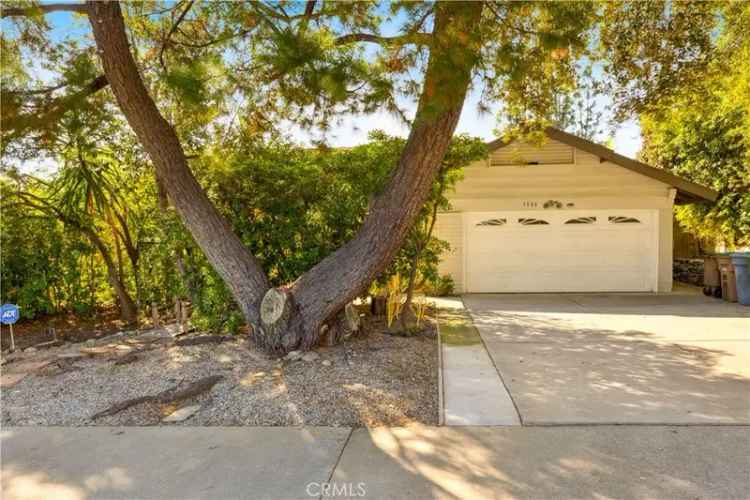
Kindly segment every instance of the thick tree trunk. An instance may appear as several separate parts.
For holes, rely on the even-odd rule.
[[[184,152],[173,128],[160,114],[143,83],[130,51],[120,7],[117,2],[88,1],[87,9],[94,36],[107,79],[122,111],[155,166],[157,178],[167,191],[170,199],[180,215],[183,222],[202,250],[213,267],[221,275],[254,331],[259,325],[259,302],[270,285],[256,260],[233,232],[229,224],[212,204],[188,167]]]
[[[117,3],[89,1],[87,7],[97,46],[107,78],[125,116],[154,163],[158,177],[189,231],[234,295],[259,342],[271,351],[282,352],[297,348],[308,349],[317,343],[323,325],[336,319],[337,314],[369,285],[394,257],[418,214],[443,159],[458,121],[480,47],[475,28],[480,18],[483,5],[478,2],[446,2],[437,4],[430,56],[414,124],[398,165],[384,190],[373,202],[369,213],[356,237],[310,270],[289,288],[279,291],[289,312],[273,322],[261,325],[261,301],[269,287],[267,277],[222,216],[218,213],[188,168],[183,150],[173,129],[160,114],[142,82],[128,45],[123,19]]]
[[[458,121],[471,79],[471,72],[477,60],[479,43],[473,36],[474,28],[481,16],[482,6],[481,2],[446,2],[437,4],[434,33],[435,42],[432,47],[415,121],[398,165],[382,193],[374,200],[357,236],[301,277],[292,288],[303,319],[300,343],[303,347],[314,345],[321,325],[329,321],[348,303],[365,290],[377,275],[383,271],[398,251],[429,193],[430,188],[443,160]]]

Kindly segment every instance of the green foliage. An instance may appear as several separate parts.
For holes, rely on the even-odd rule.
[[[455,290],[455,285],[454,281],[450,275],[443,275],[429,283],[425,290],[428,295],[436,296],[440,297],[453,295]]]
[[[280,141],[265,145],[250,141],[239,145],[230,158],[209,155],[203,159],[201,170],[219,207],[228,215],[240,237],[267,270],[273,286],[291,282],[353,237],[366,214],[369,201],[384,185],[396,164],[406,141],[375,131],[367,144],[345,149],[319,150],[301,149]],[[458,135],[454,140],[445,159],[441,179],[436,182],[417,222],[383,279],[396,273],[406,276],[418,246],[425,246],[419,260],[419,273],[423,280],[435,280],[439,254],[448,248],[445,242],[424,234],[429,227],[435,203],[440,210],[448,209],[447,192],[461,176],[460,168],[487,154],[483,140]]]
[[[563,89],[558,94],[551,119],[553,125],[560,129],[568,131],[580,137],[594,141],[601,138],[604,131],[604,114],[600,107],[599,99],[605,95],[604,85],[602,81],[594,77],[592,65],[588,65],[582,71],[575,89],[571,91]]]
[[[69,310],[85,315],[92,312],[105,284],[96,270],[89,265],[95,251],[79,234],[66,231],[62,224],[55,219],[33,215],[25,208],[15,204],[5,204],[2,210],[3,223],[0,229],[0,246],[2,253],[0,301],[18,303],[23,318],[32,319],[36,316]],[[2,183],[2,198],[8,198],[9,184]]]
[[[690,232],[702,238],[724,242],[731,246],[750,244],[750,95],[738,93],[738,88],[750,83],[750,43],[746,34],[750,26],[750,5],[738,3],[727,7],[725,14],[727,25],[731,27],[719,40],[720,49],[701,82],[681,89],[659,105],[653,105],[641,117],[644,140],[643,156],[645,160],[719,192],[719,197],[715,204],[695,204],[677,207],[676,213],[678,221]]]
[[[575,70],[583,58],[603,65],[612,86],[612,96],[621,115],[635,111],[653,115],[650,143],[659,163],[721,189],[723,198],[715,212],[696,213],[738,242],[747,229],[743,195],[749,122],[747,105],[750,94],[747,5],[691,2],[487,2],[471,29],[456,22],[433,34],[436,16],[448,3],[428,2],[201,2],[122,2],[128,34],[142,77],[162,114],[175,128],[197,177],[277,285],[290,282],[352,238],[398,160],[404,140],[377,133],[368,144],[345,150],[303,150],[277,138],[289,123],[326,131],[345,113],[387,111],[409,121],[404,100],[427,110],[454,103],[465,94],[451,72],[457,67],[472,68],[472,82],[481,88],[480,110],[500,101],[507,124],[534,131],[552,119],[560,94],[578,91],[587,99],[586,75]],[[28,16],[5,18],[0,36],[0,69],[3,166],[28,160],[53,159],[60,171],[32,186],[9,182],[10,190],[27,187],[47,205],[42,208],[3,206],[3,296],[26,304],[27,313],[90,309],[113,302],[103,254],[110,254],[120,280],[139,303],[170,304],[176,295],[193,299],[196,320],[210,328],[235,330],[239,318],[225,287],[154,186],[152,169],[101,80],[101,69],[84,20],[66,35],[49,36],[49,21],[38,6]],[[383,280],[396,273],[407,276],[417,255],[419,283],[447,291],[449,283],[435,273],[438,255],[447,245],[431,236],[435,210],[448,210],[446,193],[460,176],[460,167],[485,155],[481,141],[456,137],[419,218]],[[727,57],[714,74],[731,73],[711,99],[721,111],[702,121],[686,112],[669,115],[669,106],[691,108],[695,101],[675,96],[675,89],[699,88],[716,47]],[[427,89],[419,103],[428,52],[438,52],[432,68],[440,88]],[[84,227],[102,239],[102,248],[95,248],[81,233]],[[596,119],[591,108],[582,105],[586,131]],[[692,123],[685,132],[660,126],[666,124]],[[31,1],[8,2],[2,7],[35,6]],[[445,39],[465,41],[459,49],[444,44]],[[712,148],[700,148],[704,134],[712,138]],[[695,153],[689,160],[678,156],[684,148]],[[728,21],[717,25],[719,11]],[[704,171],[721,171],[705,179]]]

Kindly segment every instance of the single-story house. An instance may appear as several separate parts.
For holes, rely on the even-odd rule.
[[[547,139],[540,146],[520,141],[506,142],[499,140],[489,143],[489,157],[464,168],[464,177],[449,196],[452,211],[438,214],[435,235],[448,242],[452,248],[441,257],[440,273],[452,276],[457,293],[530,292],[669,292],[672,286],[673,232],[673,204],[715,201],[716,192],[672,174],[618,154],[608,148],[554,128],[546,130]]]

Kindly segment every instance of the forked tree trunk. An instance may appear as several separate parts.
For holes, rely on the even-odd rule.
[[[142,82],[128,45],[123,19],[117,3],[89,1],[87,7],[97,46],[107,78],[123,112],[154,164],[159,178],[186,226],[213,266],[225,281],[251,325],[256,341],[270,351],[283,352],[298,348],[309,349],[318,342],[322,326],[335,321],[340,312],[381,273],[398,251],[425,200],[448,147],[458,121],[481,43],[476,37],[476,26],[481,18],[482,2],[437,2],[430,56],[415,121],[398,165],[381,194],[373,202],[360,230],[354,238],[302,276],[291,286],[271,295],[273,304],[265,321],[261,321],[261,302],[269,287],[267,278],[256,261],[212,204],[188,168],[183,150],[173,129],[160,114]]]

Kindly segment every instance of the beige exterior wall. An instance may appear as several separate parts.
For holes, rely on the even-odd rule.
[[[463,267],[462,252],[464,245],[461,213],[476,211],[533,210],[544,211],[543,204],[549,200],[561,201],[564,209],[652,209],[658,212],[658,257],[657,262],[658,292],[671,291],[672,281],[673,209],[674,191],[671,186],[608,162],[601,162],[598,157],[555,141],[550,140],[542,146],[541,151],[533,152],[533,148],[524,145],[502,155],[495,154],[486,160],[472,164],[464,169],[464,178],[457,185],[454,193],[449,195],[453,211],[440,214],[436,226],[436,235],[449,242],[453,250],[443,258],[440,268],[441,274],[449,274],[454,278],[457,293],[463,292]],[[510,162],[509,158],[537,161],[541,164],[509,165],[497,163]],[[566,158],[572,158],[572,163],[559,163]],[[508,146],[497,152],[514,147]]]
[[[440,213],[437,218],[434,230],[435,234],[440,238],[448,242],[450,246],[449,250],[443,253],[439,267],[441,275],[449,275],[453,278],[456,292],[460,293],[464,291],[463,274],[463,236],[462,213]]]

